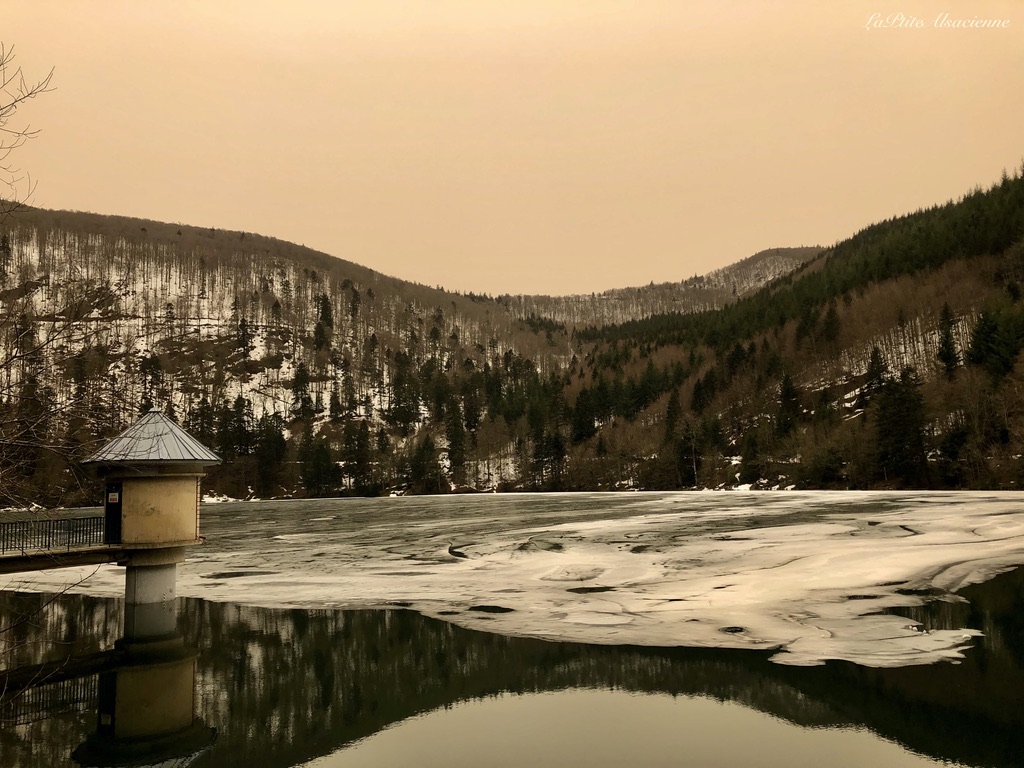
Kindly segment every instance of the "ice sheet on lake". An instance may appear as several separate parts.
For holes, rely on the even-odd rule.
[[[192,551],[179,573],[178,595],[287,608],[403,606],[468,627],[509,634],[588,643],[776,649],[776,662],[807,665],[837,658],[871,666],[898,666],[958,658],[976,631],[965,629],[922,631],[913,621],[884,611],[920,604],[929,599],[956,599],[950,592],[1024,563],[1024,509],[1014,493],[712,493],[479,496],[232,504],[203,509],[202,525],[209,544]],[[104,566],[75,590],[115,596],[123,593],[123,570]],[[25,581],[33,589],[53,589],[93,569],[34,574]]]

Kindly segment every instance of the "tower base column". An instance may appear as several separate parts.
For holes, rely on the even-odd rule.
[[[127,566],[125,581],[125,618],[124,635],[126,640],[136,640],[174,634],[177,623],[176,578],[177,563],[150,566]]]

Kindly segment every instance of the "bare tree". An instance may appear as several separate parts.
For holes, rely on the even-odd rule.
[[[26,77],[21,67],[15,64],[15,48],[0,43],[0,224],[31,197],[34,187],[30,175],[21,171],[12,161],[13,153],[39,132],[28,123],[16,120],[19,110],[30,100],[51,90],[53,68],[42,79],[34,80]]]
[[[69,457],[67,446],[55,444],[48,422],[57,411],[76,407],[74,399],[57,406],[40,370],[49,351],[73,348],[76,341],[81,342],[84,321],[96,299],[73,286],[63,291],[60,304],[49,312],[47,318],[36,317],[33,295],[43,283],[23,280],[8,289],[6,267],[10,245],[5,233],[0,233],[0,506],[27,504],[24,481],[26,467],[45,454]],[[0,228],[31,199],[35,183],[13,161],[14,152],[39,133],[29,123],[17,121],[19,109],[28,101],[51,90],[53,69],[40,79],[32,81],[14,61],[14,48],[0,43]],[[56,598],[68,591],[64,588],[28,613],[7,616],[0,623],[0,660],[8,661],[16,656],[20,626],[35,620]],[[40,666],[39,674],[16,691],[8,687],[10,668],[0,673],[0,707],[7,705],[26,688],[43,683],[62,666],[60,662],[50,667]],[[0,589],[11,586],[0,582]]]
[[[79,322],[88,311],[88,297],[65,290],[63,305],[53,311],[48,321],[40,323],[36,315],[33,295],[44,283],[27,279],[7,286],[7,265],[10,255],[10,243],[4,231],[0,236],[0,396],[0,506],[25,502],[20,484],[27,463],[36,461],[40,453],[57,451],[45,427],[54,413],[52,391],[41,374],[46,351],[65,346],[79,330]],[[0,226],[6,224],[12,215],[25,205],[35,189],[29,174],[22,171],[14,162],[14,153],[40,131],[18,117],[25,103],[52,90],[53,69],[40,79],[28,78],[15,60],[14,47],[0,43]]]

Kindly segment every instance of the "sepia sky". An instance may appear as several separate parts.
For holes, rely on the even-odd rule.
[[[256,232],[291,240],[405,279],[475,292],[573,293],[680,279],[715,269],[768,247],[833,243],[870,222],[960,196],[977,185],[988,185],[1024,160],[1024,7],[1019,0],[513,0],[146,0],[4,0],[0,37],[30,76],[53,69],[56,90],[27,105],[17,117],[42,131],[16,158],[37,184],[33,204]],[[940,28],[934,22],[944,12],[948,19],[1008,19],[1006,28]]]

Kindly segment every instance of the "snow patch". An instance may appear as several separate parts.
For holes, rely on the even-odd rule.
[[[525,494],[243,503],[203,508],[202,527],[208,545],[192,550],[179,571],[178,595],[265,606],[311,608],[385,608],[399,601],[426,615],[491,632],[586,643],[772,649],[776,663],[814,665],[834,658],[879,668],[959,659],[978,631],[969,628],[924,632],[894,611],[946,595],[1024,563],[1024,512],[1015,493],[934,493],[795,492],[789,494],[682,492],[611,494]],[[68,569],[29,575],[10,588],[49,591],[73,584],[93,569]],[[124,593],[123,570],[106,566],[73,591],[114,596]],[[215,573],[254,568],[263,573],[218,580]],[[502,609],[484,614],[472,608],[482,604]]]

